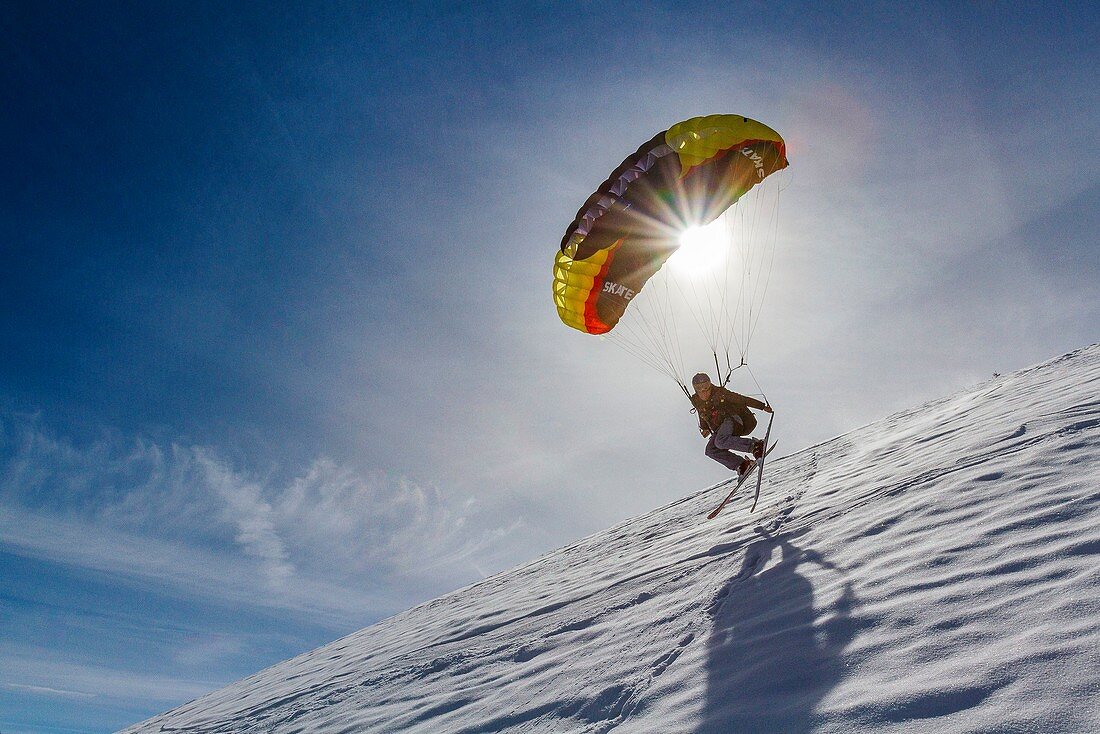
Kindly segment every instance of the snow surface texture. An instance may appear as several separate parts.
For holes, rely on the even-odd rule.
[[[727,492],[718,485],[464,589],[431,601],[126,730],[130,732],[510,732],[661,733],[800,732],[1100,732],[1100,345],[1095,345],[906,412],[768,464],[759,508],[749,516],[747,489],[712,522],[704,517]]]

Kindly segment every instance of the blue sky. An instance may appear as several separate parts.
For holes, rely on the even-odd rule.
[[[778,412],[775,431],[786,454],[913,404],[1100,339],[1098,11],[1088,3],[1060,8],[947,3],[908,7],[803,4],[417,4],[378,9],[360,5],[10,3],[0,10],[0,161],[0,726],[3,733],[114,730],[406,608],[724,478],[723,468],[707,459],[679,388],[616,350],[560,325],[550,297],[552,254],[578,206],[616,164],[657,131],[690,116],[730,111],[764,121],[787,138],[791,162],[777,257],[751,366]]]

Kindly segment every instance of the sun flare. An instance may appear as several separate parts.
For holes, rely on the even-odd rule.
[[[703,275],[719,267],[723,262],[728,249],[729,235],[723,217],[705,226],[693,226],[684,231],[679,238],[680,246],[670,259],[669,264],[691,276]]]

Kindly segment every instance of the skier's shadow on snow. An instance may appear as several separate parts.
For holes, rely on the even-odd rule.
[[[841,652],[850,643],[858,628],[850,615],[858,602],[849,582],[844,581],[839,598],[829,599],[827,608],[816,609],[813,586],[798,570],[811,564],[840,574],[840,570],[815,552],[801,549],[792,542],[793,535],[771,537],[758,528],[757,532],[764,536],[747,547],[741,570],[733,576],[713,604],[714,624],[708,644],[708,676],[706,702],[698,734],[724,734],[778,732],[793,734],[811,731],[821,720],[815,717],[815,707],[844,676]],[[778,547],[781,554],[778,564],[760,572]]]

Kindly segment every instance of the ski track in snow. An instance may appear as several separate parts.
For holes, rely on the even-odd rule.
[[[704,518],[729,488],[727,481],[282,663],[125,731],[132,733],[412,732],[637,734],[644,732],[1100,732],[1100,344],[870,424],[790,456],[769,460],[759,507],[749,515],[750,498],[738,497],[712,522]]]

